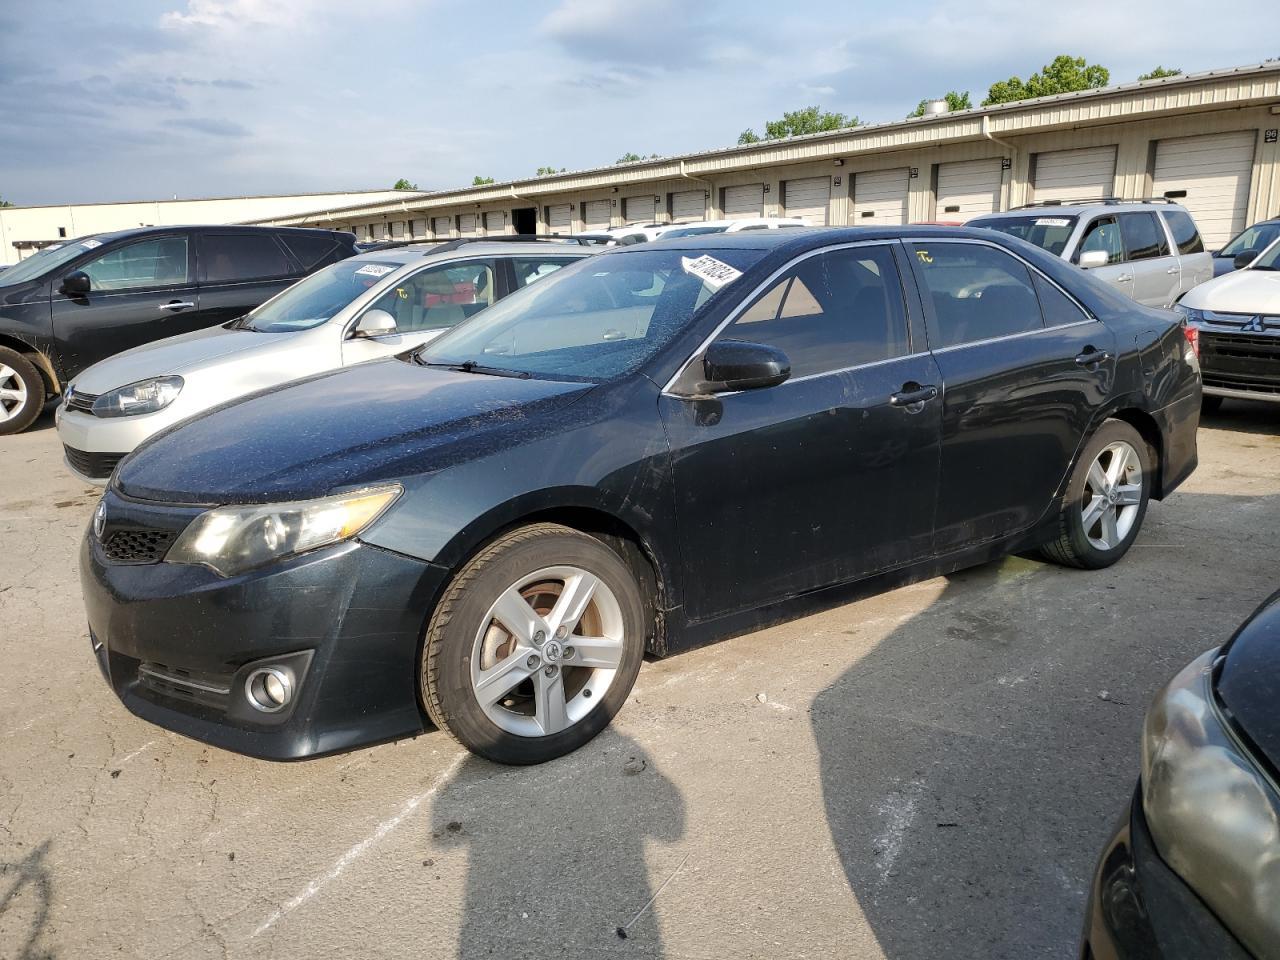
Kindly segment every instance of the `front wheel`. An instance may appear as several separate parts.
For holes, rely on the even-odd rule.
[[[631,691],[643,658],[646,622],[641,592],[634,575],[616,553],[596,538],[557,524],[533,524],[500,537],[467,563],[451,582],[430,620],[420,668],[423,700],[431,720],[474,753],[503,764],[533,764],[553,759],[583,746],[608,725]]]
[[[45,401],[45,384],[38,370],[25,356],[9,348],[0,347],[0,435],[22,432],[33,423],[43,409]]]
[[[1148,506],[1151,469],[1149,450],[1144,440],[1132,426],[1120,420],[1107,420],[1086,444],[1070,479],[1059,520],[1059,535],[1055,540],[1041,547],[1041,553],[1050,561],[1081,568],[1098,569],[1110,566],[1124,555],[1137,537]]]

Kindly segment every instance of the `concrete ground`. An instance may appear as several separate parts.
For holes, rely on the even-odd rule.
[[[132,718],[109,693],[89,652],[74,555],[97,495],[63,471],[49,414],[32,433],[0,439],[0,957],[186,957],[818,958],[1071,957],[1092,865],[1136,778],[1141,718],[1151,696],[1186,660],[1220,641],[1276,585],[1280,562],[1280,408],[1231,402],[1200,431],[1201,469],[1173,498],[1152,506],[1136,548],[1113,570],[1086,574],[1016,558],[864,601],[644,667],[634,694],[610,730],[575,755],[539,768],[506,769],[473,759],[442,733],[323,760],[279,766],[210,749]]]

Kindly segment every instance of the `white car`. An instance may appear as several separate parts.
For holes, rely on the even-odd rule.
[[[1280,402],[1280,239],[1276,239],[1247,266],[1196,286],[1173,308],[1186,317],[1189,325],[1198,333],[1205,409],[1211,411],[1220,406],[1223,398],[1253,399]]]
[[[68,468],[90,483],[105,484],[118,462],[147,438],[183,420],[240,397],[301,378],[414,349],[506,295],[593,252],[567,243],[454,241],[434,247],[412,246],[363,253],[319,270],[234,322],[161,340],[120,353],[86,369],[70,385],[55,417]]]
[[[749,230],[793,228],[801,228],[809,226],[802,218],[767,217],[726,220],[714,220],[698,221],[673,225],[661,230],[657,239],[664,239],[718,233],[731,233]]]

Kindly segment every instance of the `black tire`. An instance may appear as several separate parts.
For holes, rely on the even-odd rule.
[[[15,434],[27,429],[36,419],[44,408],[46,389],[44,380],[34,365],[23,355],[9,348],[0,347],[0,368],[7,368],[11,373],[0,369],[0,389],[16,381],[25,391],[25,399],[18,404],[0,398],[0,405],[4,406],[3,417],[0,421],[0,435]]]
[[[1201,410],[1201,415],[1212,415],[1219,412],[1223,403],[1223,397],[1214,395],[1202,395]]]
[[[597,538],[558,524],[539,523],[515,529],[487,545],[456,574],[433,613],[428,626],[420,666],[420,682],[424,705],[431,720],[475,754],[499,763],[517,765],[538,764],[568,754],[587,743],[607,726],[628,697],[642,663],[649,620],[636,577],[617,554]],[[624,630],[620,662],[605,694],[577,722],[553,734],[528,736],[508,731],[489,717],[478,701],[472,683],[471,663],[477,635],[487,614],[502,593],[537,571],[562,564],[579,568],[599,578],[616,599]],[[569,685],[569,664],[566,658],[563,684]]]
[[[1123,557],[1139,534],[1149,502],[1151,480],[1153,476],[1150,451],[1145,441],[1133,427],[1120,420],[1110,419],[1104,422],[1085,445],[1073,469],[1059,518],[1059,532],[1057,538],[1041,546],[1040,552],[1048,560],[1062,565],[1088,569],[1100,569],[1110,566]],[[1094,542],[1085,528],[1084,510],[1091,466],[1114,443],[1125,443],[1132,449],[1140,469],[1141,487],[1137,509],[1127,533],[1110,549],[1105,549]]]

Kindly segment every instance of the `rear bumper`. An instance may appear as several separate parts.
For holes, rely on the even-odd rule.
[[[1198,464],[1197,436],[1202,396],[1199,389],[1153,413],[1163,440],[1161,455],[1159,487],[1152,494],[1159,501],[1175,490],[1193,473]]]
[[[1139,796],[1134,795],[1102,855],[1094,876],[1087,905],[1080,960],[1223,960],[1251,960],[1251,956],[1200,899],[1160,858],[1148,829]]]

